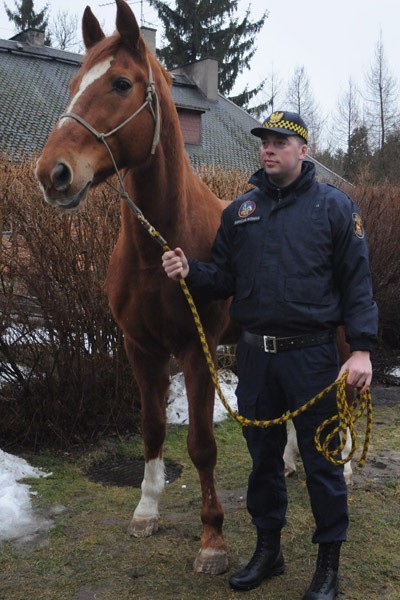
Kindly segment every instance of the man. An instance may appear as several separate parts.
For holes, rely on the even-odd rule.
[[[233,296],[231,316],[241,327],[242,332],[237,347],[238,388],[237,393],[239,414],[251,419],[274,419],[288,410],[292,412],[348,370],[347,382],[362,392],[370,385],[372,374],[370,352],[377,335],[377,307],[373,300],[367,243],[358,209],[345,193],[333,186],[315,181],[315,165],[306,160],[308,133],[306,124],[298,114],[281,110],[250,132],[261,139],[260,159],[262,168],[249,179],[255,188],[236,199],[224,211],[214,244],[211,263],[187,260],[180,247],[163,255],[164,270],[170,278],[184,277],[198,302]],[[316,569],[310,586],[304,596],[304,600],[331,600],[337,596],[340,546],[346,539],[348,523],[347,494],[342,467],[333,465],[317,452],[313,439],[317,425],[337,412],[334,391],[294,420],[316,527],[311,541],[319,545]],[[257,545],[250,562],[230,578],[231,588],[250,591],[267,578],[284,572],[284,562],[280,542],[287,506],[283,453],[286,442],[286,426],[268,428],[244,427],[243,432],[252,460],[247,496],[247,506],[257,531]],[[351,355],[340,370],[335,342],[335,329],[344,324]]]

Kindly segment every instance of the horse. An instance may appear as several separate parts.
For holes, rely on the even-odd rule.
[[[134,15],[124,0],[116,0],[116,31],[107,38],[89,7],[84,10],[82,29],[86,55],[78,74],[70,84],[71,100],[50,134],[36,165],[36,174],[46,202],[64,210],[77,210],[86,199],[90,188],[103,182],[118,171],[125,171],[123,183],[125,197],[134,198],[136,207],[156,231],[162,232],[171,247],[181,246],[187,255],[203,261],[210,261],[212,245],[226,202],[219,200],[194,172],[185,150],[179,120],[171,92],[171,78],[146,45]],[[169,385],[169,356],[174,355],[184,375],[189,407],[188,453],[198,472],[202,495],[200,548],[193,565],[196,572],[217,575],[228,569],[227,549],[222,532],[224,513],[216,492],[214,475],[217,451],[213,428],[214,388],[192,316],[180,287],[165,275],[161,265],[161,250],[128,204],[121,200],[121,230],[109,261],[105,287],[112,313],[123,333],[125,350],[140,392],[141,418],[145,463],[140,499],[127,530],[132,537],[148,537],[159,529],[159,500],[165,485],[163,448],[166,432],[166,398]],[[198,308],[212,359],[216,358],[217,344],[234,341],[226,301],[215,301]]]
[[[37,163],[36,174],[45,199],[50,205],[66,210],[77,209],[85,201],[90,188],[103,182],[118,170],[126,171],[123,184],[126,192],[153,227],[164,235],[172,247],[181,246],[188,255],[207,262],[225,202],[216,197],[194,172],[185,150],[177,112],[171,94],[171,78],[146,45],[134,14],[124,0],[116,0],[116,31],[107,38],[89,6],[84,11],[82,26],[86,54],[80,70],[70,84],[71,100],[50,134]],[[161,266],[161,250],[124,201],[121,201],[121,225],[118,238],[109,262],[105,286],[112,314],[123,333],[125,350],[140,392],[141,418],[145,463],[140,499],[128,528],[130,535],[140,537],[152,535],[159,527],[158,503],[165,484],[163,448],[166,432],[166,399],[169,382],[169,359],[174,354],[184,374],[189,408],[188,453],[198,472],[202,495],[200,548],[194,563],[194,571],[214,575],[225,572],[228,566],[226,545],[222,533],[224,513],[216,492],[214,476],[217,451],[213,428],[214,389],[189,307],[178,284],[168,279]],[[198,308],[211,355],[215,360],[217,345],[229,328],[227,301],[217,301]]]

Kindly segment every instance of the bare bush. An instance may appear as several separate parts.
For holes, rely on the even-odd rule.
[[[350,192],[362,212],[369,244],[371,267],[375,297],[379,310],[380,339],[398,349],[400,345],[400,313],[399,309],[400,285],[400,186],[382,185],[380,186],[357,186]]]
[[[111,316],[103,286],[108,261],[119,227],[119,206],[114,192],[100,188],[92,194],[86,207],[74,214],[62,214],[45,204],[35,181],[32,163],[17,165],[4,163],[0,176],[0,198],[9,235],[3,235],[0,274],[0,294],[2,305],[2,321],[0,331],[0,357],[2,374],[0,435],[5,441],[21,443],[25,441],[66,446],[77,440],[89,439],[102,431],[134,427],[133,404],[137,391],[125,357],[121,335]]]
[[[234,199],[252,187],[248,182],[248,176],[242,171],[235,169],[228,169],[218,165],[207,165],[202,167],[198,167],[196,171],[201,178],[214,193],[220,199],[229,201]]]

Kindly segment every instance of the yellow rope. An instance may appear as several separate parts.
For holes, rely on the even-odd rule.
[[[334,388],[337,387],[336,399],[338,410],[338,414],[324,421],[317,429],[314,438],[317,450],[329,461],[338,465],[342,465],[351,460],[357,448],[357,441],[354,429],[355,422],[361,417],[365,410],[367,410],[367,422],[363,450],[359,463],[360,467],[364,466],[370,441],[372,426],[372,401],[369,389],[361,395],[357,392],[357,397],[351,405],[347,404],[346,389],[347,371],[341,377],[312,398],[298,409],[292,412],[287,412],[278,418],[269,420],[251,420],[240,415],[230,407],[223,394],[218,381],[217,371],[210,352],[200,318],[192,297],[184,279],[180,278],[179,282],[191,310],[199,335],[203,350],[215,388],[225,408],[234,419],[243,426],[249,426],[266,427],[285,424],[285,422],[298,416],[314,405]],[[347,429],[349,429],[352,442],[352,448],[348,456],[344,459],[336,457],[345,447],[347,439]],[[342,433],[340,444],[337,448],[330,450],[329,445],[332,439],[338,431]],[[324,430],[337,421],[338,425],[327,433],[323,442]]]
[[[191,310],[199,336],[203,351],[213,383],[220,399],[228,412],[241,426],[253,426],[265,428],[271,426],[281,425],[303,413],[336,387],[336,398],[338,414],[322,422],[317,428],[314,439],[317,450],[329,461],[338,465],[342,465],[351,460],[357,448],[357,440],[354,428],[356,422],[366,411],[367,423],[362,454],[358,463],[360,467],[364,466],[368,451],[372,427],[372,401],[369,387],[363,394],[357,393],[356,399],[349,405],[346,396],[346,382],[348,373],[346,372],[337,380],[317,394],[298,409],[292,412],[287,412],[278,418],[269,420],[250,420],[240,415],[230,407],[224,396],[219,384],[217,370],[212,357],[198,312],[191,294],[184,279],[180,278],[179,283]],[[147,220],[139,209],[126,194],[124,197],[142,225],[146,228],[149,234],[161,245],[164,252],[171,250],[164,239]],[[347,430],[349,430],[352,443],[352,448],[348,456],[344,459],[338,457],[346,445],[347,437]],[[334,436],[340,431],[342,435],[339,446],[331,450],[329,446]],[[338,423],[335,427],[331,427],[334,423]]]

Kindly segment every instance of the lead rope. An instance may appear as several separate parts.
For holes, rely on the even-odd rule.
[[[351,460],[357,448],[357,441],[354,429],[355,422],[367,411],[367,422],[362,455],[358,463],[360,467],[364,466],[368,450],[372,426],[372,401],[369,389],[360,396],[359,392],[354,402],[348,406],[346,399],[346,386],[347,372],[339,379],[323,390],[298,409],[292,412],[287,412],[277,419],[267,420],[250,420],[240,415],[230,407],[223,394],[219,384],[216,367],[212,358],[202,324],[196,307],[191,294],[184,279],[180,278],[179,283],[191,310],[199,336],[203,351],[214,386],[223,405],[233,419],[240,423],[242,427],[255,426],[264,428],[281,424],[300,415],[336,387],[336,401],[338,409],[338,414],[326,420],[317,428],[314,439],[317,450],[329,461],[338,465],[342,465]],[[78,122],[94,135],[96,139],[104,144],[111,158],[118,180],[118,189],[109,184],[125,201],[130,209],[141,224],[162,248],[164,252],[171,250],[166,241],[144,216],[142,212],[132,200],[126,191],[123,184],[123,178],[119,172],[116,162],[106,138],[114,134],[138,115],[144,108],[149,107],[155,123],[151,154],[154,154],[160,138],[160,118],[159,103],[151,68],[149,64],[149,82],[146,92],[146,99],[138,109],[117,127],[106,133],[99,132],[80,116],[71,112],[61,115],[60,119],[71,118]],[[345,459],[337,458],[344,448],[347,440],[347,429],[349,429],[352,442],[352,450]],[[339,431],[342,435],[339,447],[331,450],[329,446],[333,438]],[[336,427],[332,428],[333,423],[338,423]],[[324,431],[329,428],[328,432]]]
[[[253,426],[265,428],[282,424],[298,416],[314,405],[322,398],[336,387],[336,399],[338,414],[322,422],[317,429],[314,438],[317,450],[330,462],[337,465],[343,465],[351,460],[358,446],[354,427],[357,420],[366,412],[367,419],[366,428],[362,453],[358,465],[364,467],[371,437],[372,423],[372,401],[369,387],[362,395],[358,392],[354,401],[349,406],[346,397],[346,387],[347,371],[337,380],[316,395],[298,409],[292,412],[288,411],[279,418],[268,420],[251,420],[242,416],[232,409],[226,400],[219,384],[217,370],[212,357],[198,312],[192,296],[184,279],[180,278],[179,283],[192,313],[199,336],[202,348],[214,386],[223,405],[231,416],[235,420],[243,427]],[[119,192],[139,221],[162,248],[164,252],[171,250],[166,241],[160,234],[148,221],[123,188]],[[349,431],[352,443],[352,448],[347,458],[339,458],[346,444]],[[330,450],[330,444],[334,437],[339,431],[341,434],[339,446]],[[117,170],[121,188],[123,180]],[[332,429],[334,423],[338,424]]]

